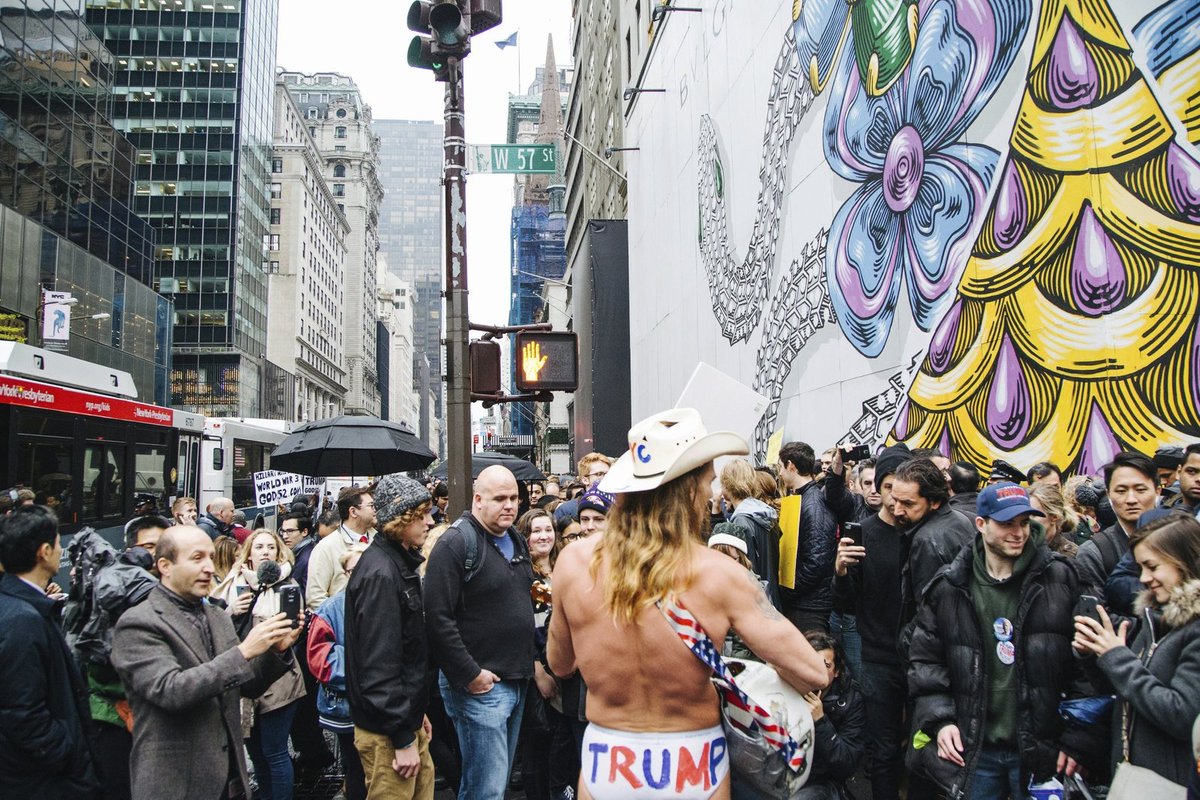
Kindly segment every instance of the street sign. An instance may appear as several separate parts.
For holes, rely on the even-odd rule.
[[[557,146],[552,144],[519,145],[515,144],[496,144],[492,145],[469,145],[468,171],[475,174],[484,173],[532,174],[555,174],[557,170]]]

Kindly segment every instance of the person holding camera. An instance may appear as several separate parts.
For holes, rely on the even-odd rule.
[[[212,593],[226,602],[240,631],[282,612],[291,620],[302,617],[303,594],[291,575],[294,554],[277,534],[261,528],[247,538],[229,575]],[[289,670],[257,699],[243,703],[243,726],[259,789],[258,796],[264,800],[290,800],[293,794],[294,768],[288,748],[288,740],[299,702],[307,693],[298,661],[294,659],[289,662]]]
[[[174,526],[165,531],[157,543],[155,557],[161,580],[145,601],[122,614],[113,634],[112,662],[124,686],[136,721],[130,763],[134,800],[208,800],[251,795],[244,757],[240,698],[259,697],[279,678],[296,668],[291,649],[302,630],[283,614],[274,614],[252,627],[240,641],[229,615],[207,601],[213,578],[213,544],[207,533],[195,526]]]

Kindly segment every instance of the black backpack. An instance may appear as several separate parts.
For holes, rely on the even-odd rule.
[[[479,545],[479,532],[468,512],[464,512],[449,528],[460,531],[463,535],[465,548],[464,567],[464,583],[469,583],[481,566],[482,560]],[[514,542],[514,548],[528,559],[529,555],[527,544],[521,535],[511,535],[510,529],[510,537]]]

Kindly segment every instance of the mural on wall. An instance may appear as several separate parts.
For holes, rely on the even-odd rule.
[[[1107,6],[1056,1],[1044,3],[1024,95],[997,190],[951,308],[938,328],[894,428],[894,437],[921,446],[938,446],[955,457],[982,463],[999,454],[1022,466],[1046,459],[1091,474],[1123,448],[1152,451],[1159,445],[1194,441],[1200,431],[1200,339],[1197,328],[1200,282],[1200,163],[1177,142],[1170,119],[1133,63],[1130,45]]]
[[[775,430],[784,386],[806,343],[821,328],[834,325],[859,354],[874,360],[888,343],[901,302],[913,326],[933,334],[926,349],[889,377],[882,391],[862,399],[862,414],[842,440],[879,442],[885,435],[983,465],[1000,456],[1024,467],[1043,459],[1091,473],[1123,447],[1143,450],[1200,439],[1200,166],[1191,144],[1200,140],[1200,8],[1191,0],[1170,0],[1151,9],[1127,36],[1104,0],[954,0],[810,0],[793,4],[793,21],[775,65],[759,177],[758,203],[750,248],[739,262],[729,250],[719,134],[711,118],[702,115],[697,153],[700,209],[700,251],[715,317],[730,344],[749,339],[761,325],[754,386],[772,400],[754,436],[758,456]],[[837,177],[856,186],[828,223],[771,286],[791,143],[818,96],[827,96],[823,124],[824,159]],[[1031,56],[1007,152],[963,140],[1012,68],[1036,12]],[[1142,50],[1149,75],[1143,77],[1133,59],[1134,44]]]

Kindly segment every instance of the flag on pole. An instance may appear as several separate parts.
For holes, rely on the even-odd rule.
[[[495,42],[495,44],[499,49],[503,50],[504,48],[517,45],[518,33],[515,32],[505,39]]]

